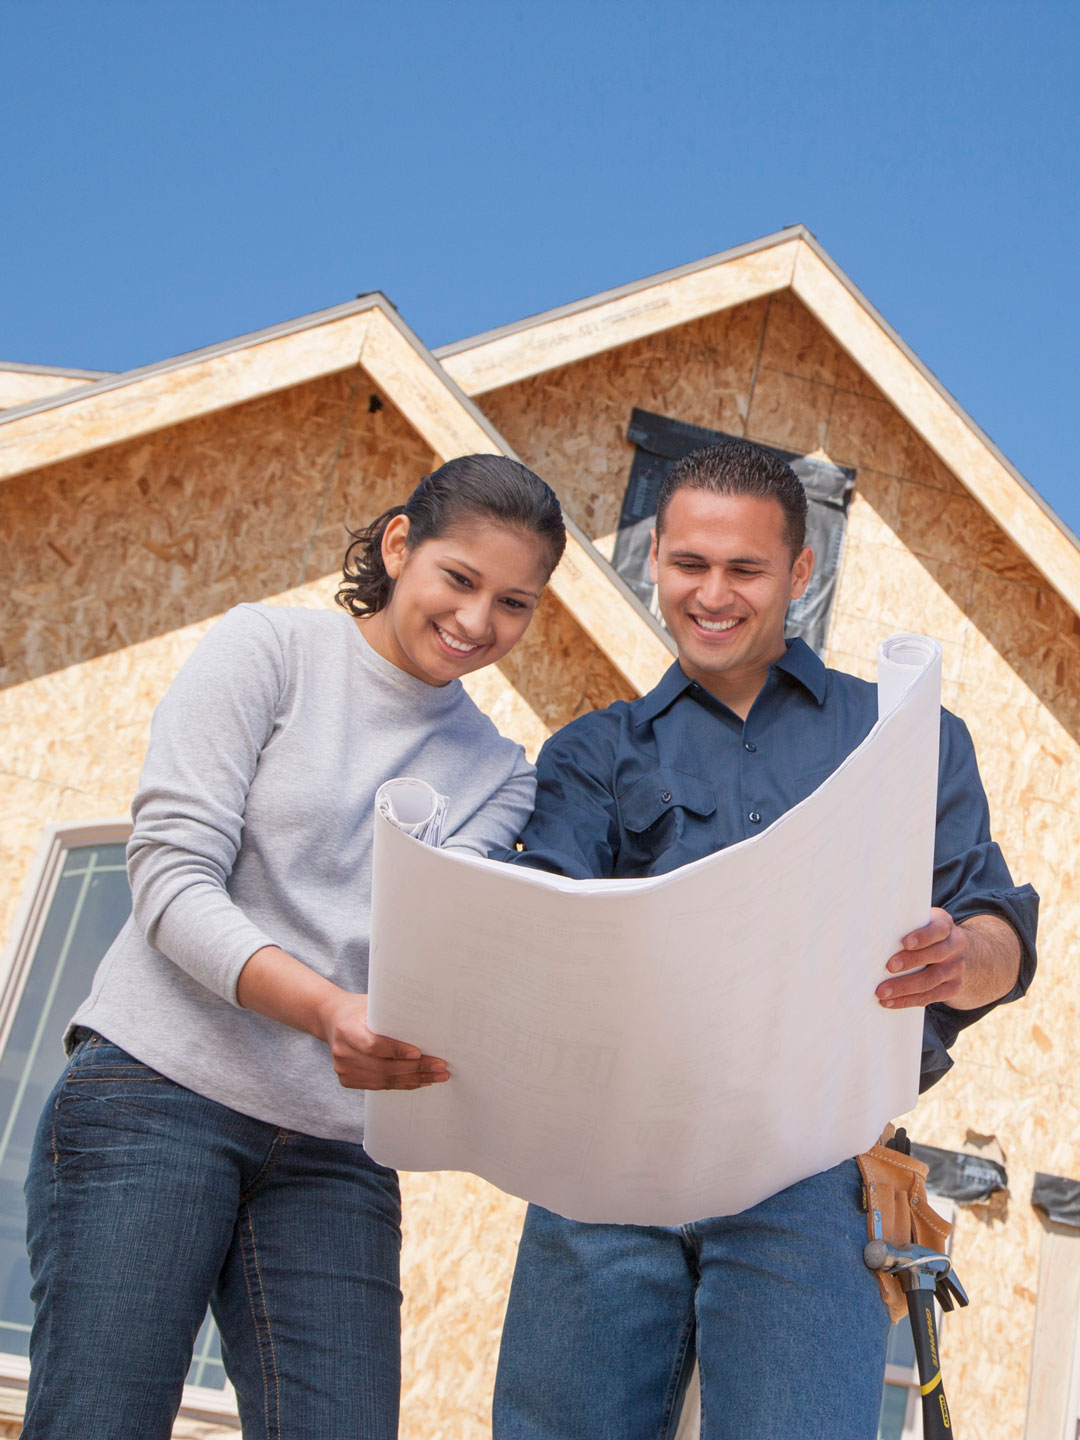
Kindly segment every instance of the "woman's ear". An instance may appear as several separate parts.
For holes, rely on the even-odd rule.
[[[381,554],[386,571],[390,578],[396,580],[400,575],[404,562],[410,525],[409,517],[404,514],[398,514],[389,521],[384,530],[381,542]]]

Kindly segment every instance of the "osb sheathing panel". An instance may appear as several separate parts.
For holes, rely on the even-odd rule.
[[[0,524],[7,525],[19,557],[7,612],[0,611],[0,685],[69,661],[64,646],[114,648],[159,629],[159,606],[145,607],[144,596],[153,587],[166,604],[180,603],[174,624],[219,611],[239,594],[257,596],[335,566],[343,545],[342,519],[354,523],[404,495],[438,457],[499,450],[501,446],[382,312],[369,316],[364,365],[208,414],[15,477],[0,489]],[[607,577],[571,535],[551,587],[639,692],[651,687],[669,663],[668,651],[642,618],[625,609]],[[87,553],[90,543],[107,546],[108,582],[99,584],[107,565]],[[45,534],[37,533],[38,505],[49,515]],[[387,390],[401,400],[403,415],[385,398]],[[62,411],[49,411],[47,421],[56,430]],[[124,399],[124,387],[97,400]]]
[[[279,592],[338,567],[345,545],[344,523],[358,524],[404,496],[431,464],[431,452],[359,368],[9,480],[0,490],[0,531],[6,538],[7,589],[0,603],[0,683],[11,684],[187,625],[243,600]],[[371,411],[372,395],[382,407]]]
[[[735,434],[744,432],[768,300],[757,300],[543,373],[484,395],[481,402],[486,414],[526,461],[557,489],[568,510],[591,538],[608,535],[616,526],[634,450],[625,435],[634,405]]]
[[[950,398],[946,396],[831,265],[825,255],[803,239],[797,245],[792,290],[876,382],[898,411],[923,437],[1016,544],[1028,556],[1070,605],[1080,610],[1080,551],[1072,537],[1057,523]]]
[[[487,397],[495,389],[614,348],[735,307],[786,287],[791,281],[801,241],[790,239],[676,276],[664,278],[624,294],[529,323],[498,336],[470,344],[452,354],[443,354],[443,367],[468,395]]]

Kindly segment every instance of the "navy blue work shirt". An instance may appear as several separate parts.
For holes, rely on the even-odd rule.
[[[868,734],[878,718],[877,686],[827,667],[801,639],[794,639],[771,670],[745,722],[674,664],[649,694],[576,719],[547,741],[538,760],[536,807],[522,834],[523,852],[499,850],[494,857],[579,878],[640,877],[666,873],[760,832],[818,787]],[[958,921],[983,913],[998,915],[1016,930],[1023,952],[1018,983],[1004,999],[971,1011],[934,1003],[926,1009],[920,1089],[926,1090],[952,1066],[947,1051],[960,1031],[1000,1004],[1024,995],[1034,973],[1038,897],[1030,885],[1015,887],[999,847],[990,839],[988,807],[969,733],[961,719],[943,710],[932,902]]]

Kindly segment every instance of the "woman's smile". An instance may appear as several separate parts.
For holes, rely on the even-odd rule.
[[[370,644],[397,667],[431,685],[441,686],[501,659],[526,630],[548,576],[551,552],[543,539],[518,528],[477,516],[441,536],[408,547],[408,521],[401,515],[390,522],[383,540],[384,561],[395,585],[387,605],[375,615],[357,621]]]
[[[453,654],[466,658],[471,656],[482,647],[480,642],[472,642],[458,637],[433,620],[433,627],[440,642]]]

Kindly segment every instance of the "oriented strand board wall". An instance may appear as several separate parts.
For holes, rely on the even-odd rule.
[[[959,1039],[954,1072],[920,1103],[912,1124],[918,1139],[960,1149],[969,1130],[997,1136],[1007,1156],[1012,1195],[1006,1219],[978,1218],[975,1211],[961,1211],[956,1242],[958,1271],[975,1298],[970,1310],[946,1320],[947,1376],[956,1413],[972,1440],[995,1440],[1022,1435],[1042,1229],[1028,1202],[1034,1169],[1080,1177],[1080,1007],[1075,982],[1080,915],[1080,622],[797,299],[780,294],[536,377],[480,398],[480,404],[526,459],[561,488],[576,519],[596,538],[614,529],[633,455],[624,433],[634,405],[858,467],[858,478],[830,635],[829,663],[872,677],[877,642],[906,628],[936,635],[945,647],[945,701],[962,715],[973,733],[997,835],[1018,880],[1030,880],[1042,895],[1039,978],[1028,1001],[999,1011]]]
[[[477,397],[477,403],[524,460],[555,487],[575,520],[595,539],[615,530],[633,452],[625,437],[632,407],[637,406],[738,435],[744,432],[769,302],[762,300],[732,309]]]
[[[5,682],[0,690],[0,730],[5,736],[4,781],[0,794],[0,943],[6,934],[44,825],[125,813],[134,790],[153,708],[176,671],[217,615],[240,600],[330,606],[348,520],[354,525],[402,498],[431,463],[431,455],[390,405],[369,414],[370,381],[361,372],[320,381],[0,486],[0,524],[8,535],[12,588],[0,617]],[[499,1333],[522,1208],[472,1176],[404,1176],[405,1375],[402,1434],[408,1440],[479,1440],[485,1434]],[[558,602],[547,595],[523,643],[500,666],[469,677],[468,688],[501,728],[534,754],[548,732],[580,713],[629,694],[626,684]]]
[[[401,498],[431,465],[431,453],[389,403],[370,411],[376,388],[359,368],[16,478],[0,486],[0,531],[8,539],[8,593],[0,618],[0,683],[11,683],[220,614],[234,602],[279,592],[337,568],[344,549],[343,521],[358,524]]]

